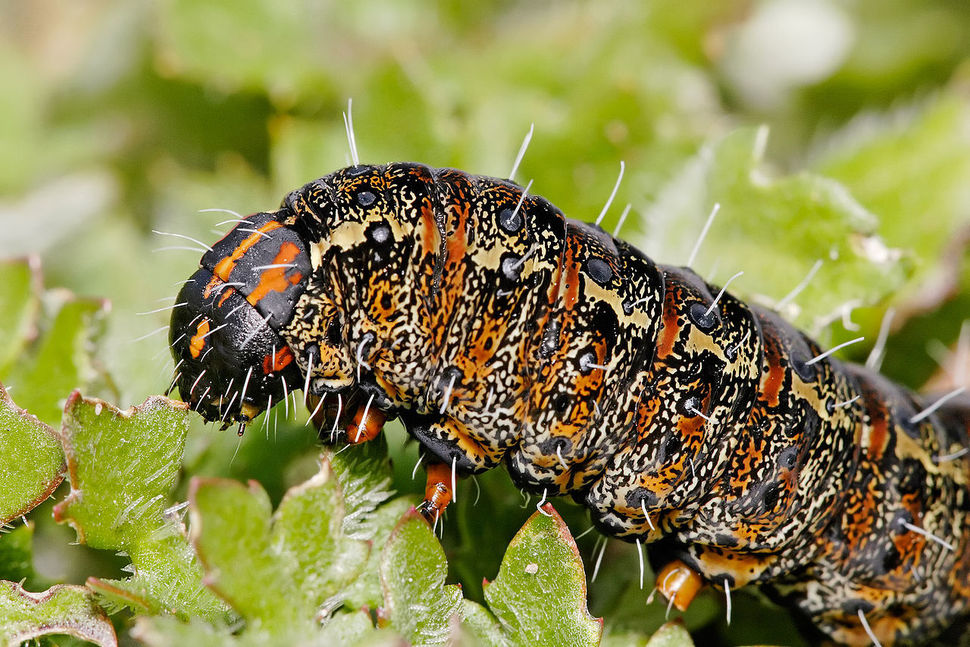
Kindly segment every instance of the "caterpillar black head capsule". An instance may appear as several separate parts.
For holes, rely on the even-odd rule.
[[[301,383],[302,377],[291,351],[278,332],[291,318],[310,272],[310,259],[305,245],[296,233],[280,222],[281,212],[256,214],[241,221],[202,258],[200,269],[183,285],[176,302],[184,305],[174,309],[170,329],[170,347],[179,368],[175,383],[182,398],[208,421],[221,421],[224,428],[233,422],[245,424]]]

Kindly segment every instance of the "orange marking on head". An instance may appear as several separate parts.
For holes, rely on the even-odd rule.
[[[283,227],[282,224],[276,221],[269,221],[257,230],[245,238],[233,251],[230,255],[223,258],[216,264],[213,273],[219,277],[224,281],[228,281],[229,276],[236,264],[245,254],[250,249],[268,232]]]
[[[205,338],[210,330],[210,323],[208,319],[205,319],[198,324],[196,332],[191,338],[189,344],[190,355],[197,360],[205,346]]]
[[[289,347],[285,347],[275,353],[264,356],[262,366],[264,374],[268,374],[281,371],[293,361],[294,357]]]
[[[225,302],[230,296],[233,291],[232,287],[231,288],[224,289],[217,303],[217,307],[222,307]]]
[[[262,271],[257,285],[246,297],[248,302],[255,306],[264,297],[271,292],[284,292],[289,286],[299,283],[303,277],[302,273],[296,271],[289,276],[286,275],[287,267],[274,267]],[[294,243],[286,241],[281,246],[272,263],[274,265],[282,265],[291,263],[301,253],[299,247]]]
[[[216,276],[212,276],[203,291],[203,297],[207,299],[211,296],[213,290],[218,286],[223,284],[223,281]]]

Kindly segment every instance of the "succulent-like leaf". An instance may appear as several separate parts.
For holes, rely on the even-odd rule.
[[[37,319],[40,307],[41,276],[39,259],[32,257],[24,260],[4,261],[0,263],[0,341],[0,380],[7,374],[10,366],[36,334]]]
[[[463,599],[460,586],[446,585],[447,563],[443,549],[427,523],[413,508],[402,517],[383,550],[380,567],[380,574],[384,597],[384,605],[380,613],[382,618],[412,644],[431,645],[443,645],[449,641],[453,618],[460,617]]]
[[[700,152],[667,187],[645,218],[650,234],[640,240],[644,250],[663,262],[685,265],[715,204],[721,208],[693,262],[693,270],[721,285],[739,270],[745,273],[730,289],[740,293],[767,295],[766,302],[777,305],[807,277],[817,261],[822,264],[795,301],[782,311],[803,326],[818,328],[841,314],[847,303],[869,306],[900,287],[909,268],[900,250],[890,249],[877,234],[879,219],[856,201],[841,183],[807,172],[774,178],[765,167],[763,157],[768,129],[739,129]]]
[[[65,463],[59,440],[53,429],[26,411],[17,407],[0,383],[0,525],[5,524],[30,510],[48,498],[63,480]]]
[[[568,528],[551,504],[547,503],[530,518],[510,543],[498,575],[485,589],[485,598],[513,645],[598,645],[602,632],[602,620],[589,615],[586,600],[586,581],[582,560]]]
[[[192,520],[192,539],[206,570],[206,583],[233,607],[247,622],[247,631],[281,640],[320,640],[320,621],[344,600],[346,587],[361,575],[371,549],[370,543],[350,538],[344,531],[345,512],[342,488],[325,458],[319,472],[308,481],[289,490],[274,515],[266,492],[254,481],[247,486],[226,479],[194,479],[190,488],[190,512]],[[326,622],[340,628],[351,622],[341,614]]]
[[[58,634],[68,634],[104,647],[113,647],[117,645],[117,639],[112,625],[105,615],[103,610],[94,603],[91,592],[83,587],[68,585],[57,585],[42,593],[30,593],[14,582],[0,581],[0,641],[5,645],[13,645],[43,636]]]
[[[137,407],[122,411],[103,401],[83,398],[76,392],[70,397],[65,409],[62,440],[71,488],[68,497],[54,507],[55,519],[74,526],[80,541],[94,548],[122,551],[131,559],[133,576],[126,580],[89,579],[88,585],[117,604],[153,613],[172,613],[182,616],[195,615],[212,620],[224,615],[224,606],[202,586],[202,571],[189,546],[181,523],[168,496],[179,470],[187,431],[186,405],[156,396]]]

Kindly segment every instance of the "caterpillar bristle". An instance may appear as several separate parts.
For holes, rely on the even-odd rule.
[[[712,208],[710,213],[702,228],[702,229],[688,258],[686,266],[693,267],[698,254],[701,247],[715,218],[718,214],[721,207],[720,203],[715,203]]]
[[[619,162],[620,168],[619,173],[612,190],[607,200],[597,218],[594,224],[598,227],[601,223],[609,209],[613,201],[621,183],[625,170],[625,164],[622,160]]]
[[[638,556],[639,574],[639,587],[642,591],[644,587],[644,576],[645,568],[643,547],[639,538],[637,538],[635,542]]]
[[[134,343],[142,341],[151,337],[161,332],[169,331],[169,326],[165,325],[154,330],[146,334],[133,339],[128,340],[128,343]]]
[[[591,583],[595,581],[598,575],[605,552],[608,539],[605,535],[597,538],[597,545],[600,546],[599,551],[595,560],[594,567],[590,580]],[[596,552],[596,548],[594,545],[594,552]]]
[[[343,114],[343,118],[351,157],[352,165],[356,167],[359,165],[359,157],[356,142],[353,123],[352,102],[352,98],[348,98],[347,109]]]
[[[957,396],[965,392],[968,388],[964,386],[959,386],[941,396],[929,405],[918,412],[909,419],[910,424],[915,424],[923,420],[931,415],[947,402]]]
[[[509,181],[514,181],[514,178],[523,159],[533,136],[535,123],[534,122],[530,124],[529,129],[520,146],[511,169],[508,175]]]
[[[200,246],[201,250],[199,251],[212,251],[212,247],[192,237],[182,234],[170,232],[165,232],[153,229],[152,232],[157,235],[173,237],[189,241],[195,243]]]
[[[611,235],[615,238],[618,236],[631,210],[632,205],[631,203],[627,203],[623,210],[619,219]]]

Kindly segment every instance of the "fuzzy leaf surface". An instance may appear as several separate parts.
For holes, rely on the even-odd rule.
[[[70,524],[77,532],[78,540],[94,548],[122,551],[131,559],[133,576],[125,580],[89,579],[88,585],[115,604],[150,613],[173,613],[180,616],[195,615],[210,619],[222,618],[225,608],[202,584],[202,570],[193,554],[178,516],[170,511],[169,492],[179,472],[187,430],[186,405],[157,396],[151,397],[140,406],[122,411],[103,401],[83,398],[75,391],[65,409],[62,439],[72,491],[54,510],[55,519]]]
[[[0,380],[7,374],[9,368],[36,333],[37,318],[39,313],[41,283],[39,261],[34,257],[24,260],[0,261],[0,341]]]
[[[412,644],[431,645],[442,645],[449,642],[454,620],[460,616],[463,599],[461,589],[458,585],[446,585],[447,563],[443,549],[428,524],[413,508],[402,517],[383,550],[380,567],[380,574],[385,603],[379,615]]]
[[[253,481],[247,487],[235,481],[219,479],[197,479],[192,482],[190,496],[193,542],[206,570],[206,582],[247,621],[247,631],[259,632],[276,640],[319,638],[317,614],[332,599],[343,600],[342,591],[361,574],[371,549],[367,543],[349,537],[343,532],[344,502],[339,482],[325,459],[319,472],[308,481],[289,490],[274,515],[269,499],[264,490]]]
[[[58,437],[52,428],[42,422],[35,416],[16,406],[0,383],[0,525],[5,524],[30,510],[48,498],[63,480],[65,464]]]
[[[808,276],[816,262],[822,261],[817,273],[781,312],[802,326],[817,330],[841,314],[848,304],[856,307],[875,303],[901,286],[909,268],[901,251],[888,247],[877,234],[879,219],[855,200],[847,189],[837,181],[807,172],[778,177],[771,176],[762,159],[768,130],[738,129],[704,149],[670,182],[645,217],[649,233],[638,241],[647,253],[670,264],[686,264],[715,204],[721,207],[693,263],[693,269],[716,284],[723,284],[738,271],[746,273],[730,286],[733,292],[756,297],[771,306],[780,302]]]
[[[102,647],[113,647],[118,644],[114,629],[103,610],[94,603],[92,593],[83,587],[68,585],[57,585],[42,593],[30,593],[14,582],[0,581],[0,641],[5,645],[14,645],[44,636],[56,634],[67,634],[96,644]]]
[[[540,511],[534,513],[510,542],[497,577],[485,589],[485,599],[502,626],[512,645],[546,645],[553,647],[564,645],[598,645],[602,634],[602,620],[591,616],[587,608],[587,594],[585,573],[578,549],[566,525],[551,504],[545,504]]]

